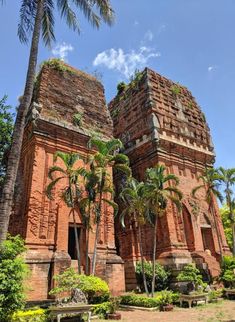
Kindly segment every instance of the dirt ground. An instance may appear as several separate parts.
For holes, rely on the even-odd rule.
[[[235,300],[231,301],[224,301],[216,303],[204,305],[200,305],[191,309],[187,308],[181,308],[175,307],[173,312],[161,312],[157,311],[153,312],[138,310],[121,310],[122,317],[121,321],[130,322],[178,322],[194,322],[198,321],[203,322],[235,322]],[[106,321],[112,321],[110,320],[94,320],[97,322]]]

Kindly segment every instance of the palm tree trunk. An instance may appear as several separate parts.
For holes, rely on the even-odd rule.
[[[75,215],[74,208],[72,209],[74,224],[74,229],[75,237],[76,251],[77,255],[78,269],[78,273],[81,274],[81,267],[80,252],[80,248],[78,236],[77,229],[77,227]]]
[[[35,20],[30,52],[26,82],[23,99],[19,106],[16,118],[12,139],[12,143],[9,155],[7,168],[4,185],[2,191],[0,202],[0,244],[6,239],[13,200],[14,194],[14,189],[20,158],[23,139],[24,128],[25,124],[25,119],[31,103],[33,93],[35,74],[36,76],[36,69],[38,50],[40,35],[41,24],[43,13],[44,0],[37,0],[37,10]]]
[[[92,265],[92,275],[95,275],[96,262],[97,256],[97,247],[99,231],[100,223],[101,219],[102,203],[102,189],[104,188],[100,188],[99,195],[99,202],[98,209],[99,217],[97,221],[96,230],[95,241],[93,254]]]
[[[143,279],[144,287],[146,295],[149,297],[149,293],[147,285],[146,277],[144,267],[143,249],[142,240],[141,232],[141,228],[139,224],[138,223],[138,228],[139,244],[140,248],[141,262],[141,267]]]
[[[218,241],[220,253],[221,263],[223,262],[223,254],[222,243],[221,241],[219,229],[217,223],[215,212],[214,206],[211,202],[211,206],[210,204],[209,208],[211,211],[213,218],[216,231],[216,233]]]
[[[155,285],[155,281],[156,275],[155,271],[156,263],[156,252],[157,236],[157,227],[158,215],[154,215],[156,216],[155,220],[154,229],[154,237],[153,254],[152,271],[153,276],[152,279],[152,284],[151,297],[154,297]]]
[[[86,275],[89,275],[90,271],[89,270],[89,239],[90,223],[90,217],[91,205],[89,200],[88,213],[88,220],[86,230],[87,228],[86,244],[86,265],[85,269]]]

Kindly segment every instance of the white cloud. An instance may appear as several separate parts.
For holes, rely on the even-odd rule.
[[[148,41],[152,41],[154,36],[154,35],[151,30],[149,30],[145,33],[144,38],[144,39]]]
[[[138,26],[139,24],[139,23],[136,19],[134,22],[134,26]]]
[[[119,72],[124,75],[127,79],[134,73],[136,69],[141,69],[146,66],[147,62],[152,58],[156,58],[161,56],[160,52],[156,52],[153,48],[142,46],[137,50],[132,50],[126,54],[122,48],[116,49],[112,48],[102,52],[97,55],[93,62],[93,65],[96,66],[102,65],[108,68],[108,69],[115,70]]]
[[[52,49],[52,53],[53,55],[58,57],[63,60],[66,60],[69,52],[73,51],[74,49],[72,45],[70,44],[68,44],[64,42],[63,43],[59,43]]]
[[[212,72],[216,70],[217,68],[217,66],[212,66],[214,65],[210,66],[207,68],[208,72]]]

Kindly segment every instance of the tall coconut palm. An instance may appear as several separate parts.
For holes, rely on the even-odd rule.
[[[155,284],[156,274],[155,270],[156,262],[156,257],[157,235],[157,228],[158,218],[165,213],[167,208],[168,202],[173,203],[180,211],[181,207],[182,192],[176,186],[180,183],[178,177],[173,174],[166,174],[166,167],[163,165],[156,165],[156,167],[147,169],[146,172],[146,180],[148,195],[147,197],[149,205],[149,208],[154,216],[154,228],[153,249],[152,270],[153,274],[151,296],[154,297]]]
[[[233,207],[234,202],[233,197],[233,192],[232,188],[235,184],[235,168],[227,169],[222,168],[224,167],[220,167],[218,170],[221,176],[221,181],[224,183],[225,187],[224,194],[225,192],[226,203],[229,210],[229,215],[231,222],[232,233],[233,247],[233,256],[235,256],[235,217],[233,211],[234,208]]]
[[[21,0],[20,21],[18,27],[18,34],[19,38],[22,43],[27,43],[31,36],[31,44],[26,81],[23,97],[18,109],[13,133],[11,149],[9,154],[6,175],[0,201],[0,245],[6,238],[13,199],[14,190],[20,157],[26,116],[30,106],[32,98],[34,85],[40,36],[42,30],[42,37],[46,46],[50,46],[55,39],[54,30],[54,13],[56,4],[61,17],[66,21],[69,28],[79,32],[79,24],[75,10],[81,11],[93,27],[99,28],[101,20],[110,25],[113,22],[114,14],[109,0]]]
[[[196,195],[197,191],[203,189],[205,192],[205,200],[208,206],[208,212],[212,214],[213,219],[217,237],[218,242],[220,251],[221,262],[222,262],[223,256],[223,252],[221,239],[217,221],[216,216],[216,211],[214,201],[215,203],[215,198],[218,198],[222,203],[223,199],[221,192],[220,194],[219,188],[221,180],[221,176],[218,171],[217,169],[211,168],[206,168],[202,175],[197,178],[202,181],[202,182],[203,183],[196,187],[192,190],[192,196],[196,198]]]
[[[125,208],[120,215],[120,220],[122,227],[125,227],[125,220],[126,216],[133,219],[135,224],[137,222],[138,229],[137,238],[139,246],[141,259],[141,268],[143,279],[145,291],[148,297],[149,295],[144,267],[143,244],[141,232],[141,227],[148,219],[148,205],[146,197],[146,187],[144,182],[139,182],[135,179],[131,177],[127,182],[126,186],[122,190],[119,196],[125,203]]]
[[[75,153],[64,153],[59,151],[54,154],[54,158],[55,162],[58,158],[63,161],[63,167],[58,166],[54,166],[49,169],[48,175],[51,181],[47,187],[46,192],[49,199],[53,199],[52,191],[55,186],[62,180],[64,181],[64,186],[62,190],[61,198],[70,209],[73,217],[74,225],[74,229],[76,248],[77,257],[78,265],[78,273],[81,274],[80,246],[78,237],[76,220],[75,213],[75,209],[78,207],[79,201],[81,198],[82,193],[79,183],[80,177],[85,175],[85,169],[81,167],[74,168],[75,164],[79,158],[79,155]],[[55,172],[57,174],[55,177]]]
[[[123,154],[117,152],[122,146],[121,140],[116,139],[112,139],[106,142],[96,138],[90,138],[89,146],[97,149],[97,153],[94,154],[91,160],[91,167],[98,178],[97,188],[97,192],[98,198],[96,206],[96,231],[94,247],[92,263],[92,274],[95,274],[97,251],[97,245],[101,219],[102,213],[102,207],[103,203],[106,203],[113,207],[116,212],[117,210],[117,205],[112,201],[105,198],[105,193],[113,193],[112,185],[112,181],[110,175],[110,169],[111,167],[126,174],[128,176],[130,175],[129,160],[127,156]]]

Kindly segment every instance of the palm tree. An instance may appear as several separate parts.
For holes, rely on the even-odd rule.
[[[197,178],[202,181],[202,184],[196,187],[192,190],[192,196],[196,198],[196,195],[197,191],[203,189],[205,192],[205,200],[208,206],[208,212],[212,214],[213,219],[215,228],[220,251],[221,263],[223,258],[223,253],[222,244],[216,218],[216,211],[214,203],[214,199],[217,198],[222,202],[223,198],[219,190],[220,183],[221,179],[221,175],[219,173],[217,169],[211,168],[206,168],[203,174]]]
[[[148,297],[149,295],[144,267],[143,246],[141,231],[141,225],[143,225],[148,217],[148,204],[146,198],[146,187],[144,182],[139,182],[135,179],[132,176],[127,182],[126,186],[124,187],[119,196],[123,200],[125,204],[125,208],[122,212],[120,216],[121,225],[125,228],[125,220],[126,216],[132,217],[134,221],[138,226],[138,232],[137,237],[140,250],[141,262],[141,268],[143,279],[145,291]]]
[[[167,168],[163,165],[156,165],[156,167],[147,169],[146,171],[147,197],[149,205],[150,210],[154,216],[154,228],[153,249],[152,272],[153,272],[152,285],[151,296],[154,296],[156,274],[155,270],[156,262],[156,256],[157,234],[157,228],[158,218],[164,214],[167,208],[168,201],[176,205],[179,210],[181,209],[181,205],[182,193],[177,187],[179,183],[179,179],[173,174],[165,174]]]
[[[85,177],[85,185],[86,197],[82,198],[79,203],[79,207],[80,211],[83,216],[83,223],[85,227],[86,231],[86,248],[85,255],[86,259],[85,272],[88,276],[90,272],[89,267],[89,247],[90,225],[90,221],[92,212],[94,213],[95,207],[94,209],[96,198],[97,192],[96,187],[98,182],[98,178],[94,172],[92,168],[91,170],[85,172],[84,179]]]
[[[46,46],[50,46],[55,39],[54,30],[54,8],[56,4],[61,17],[65,20],[69,28],[79,32],[79,25],[76,13],[73,8],[80,10],[94,27],[99,28],[101,21],[111,25],[114,17],[114,13],[110,5],[110,0],[22,0],[20,12],[20,21],[18,27],[18,34],[19,38],[22,43],[27,43],[30,36],[32,35],[30,53],[25,87],[23,97],[18,109],[12,139],[12,143],[8,159],[8,164],[0,201],[0,245],[6,238],[13,199],[14,190],[20,157],[26,116],[30,106],[32,98],[36,73],[37,58],[38,54],[39,40],[42,32],[42,37]]]
[[[233,210],[234,209],[233,207],[234,201],[232,200],[233,194],[232,186],[234,186],[235,184],[235,168],[227,169],[222,168],[224,167],[220,167],[218,170],[221,176],[221,180],[224,184],[225,185],[225,189],[224,191],[225,193],[226,203],[229,209],[229,215],[231,222],[232,233],[233,247],[233,256],[235,256],[235,220]]]
[[[74,226],[74,230],[76,247],[78,266],[78,273],[81,274],[80,246],[77,231],[77,227],[75,214],[75,210],[78,206],[79,201],[81,197],[82,192],[79,185],[79,177],[85,175],[85,169],[81,167],[74,168],[75,162],[79,159],[79,155],[75,153],[64,153],[59,151],[54,154],[54,162],[58,158],[62,160],[64,164],[64,168],[58,166],[54,166],[49,169],[48,175],[51,180],[50,184],[47,187],[46,192],[49,199],[53,199],[52,193],[53,189],[60,180],[65,180],[65,185],[62,190],[61,198],[70,209],[71,207],[71,212],[73,216]],[[54,177],[54,173],[59,173],[59,176]]]
[[[98,151],[92,156],[91,163],[91,168],[94,172],[98,178],[97,187],[97,191],[98,199],[96,205],[96,231],[92,264],[92,274],[95,274],[97,251],[97,245],[102,212],[102,204],[106,203],[113,207],[116,212],[117,210],[117,205],[113,201],[109,200],[104,197],[107,192],[113,194],[112,182],[110,175],[110,167],[117,170],[121,171],[127,175],[130,176],[129,160],[127,156],[123,154],[117,152],[122,146],[122,142],[118,139],[112,139],[106,142],[96,138],[91,138],[89,144],[90,147],[95,147]]]

